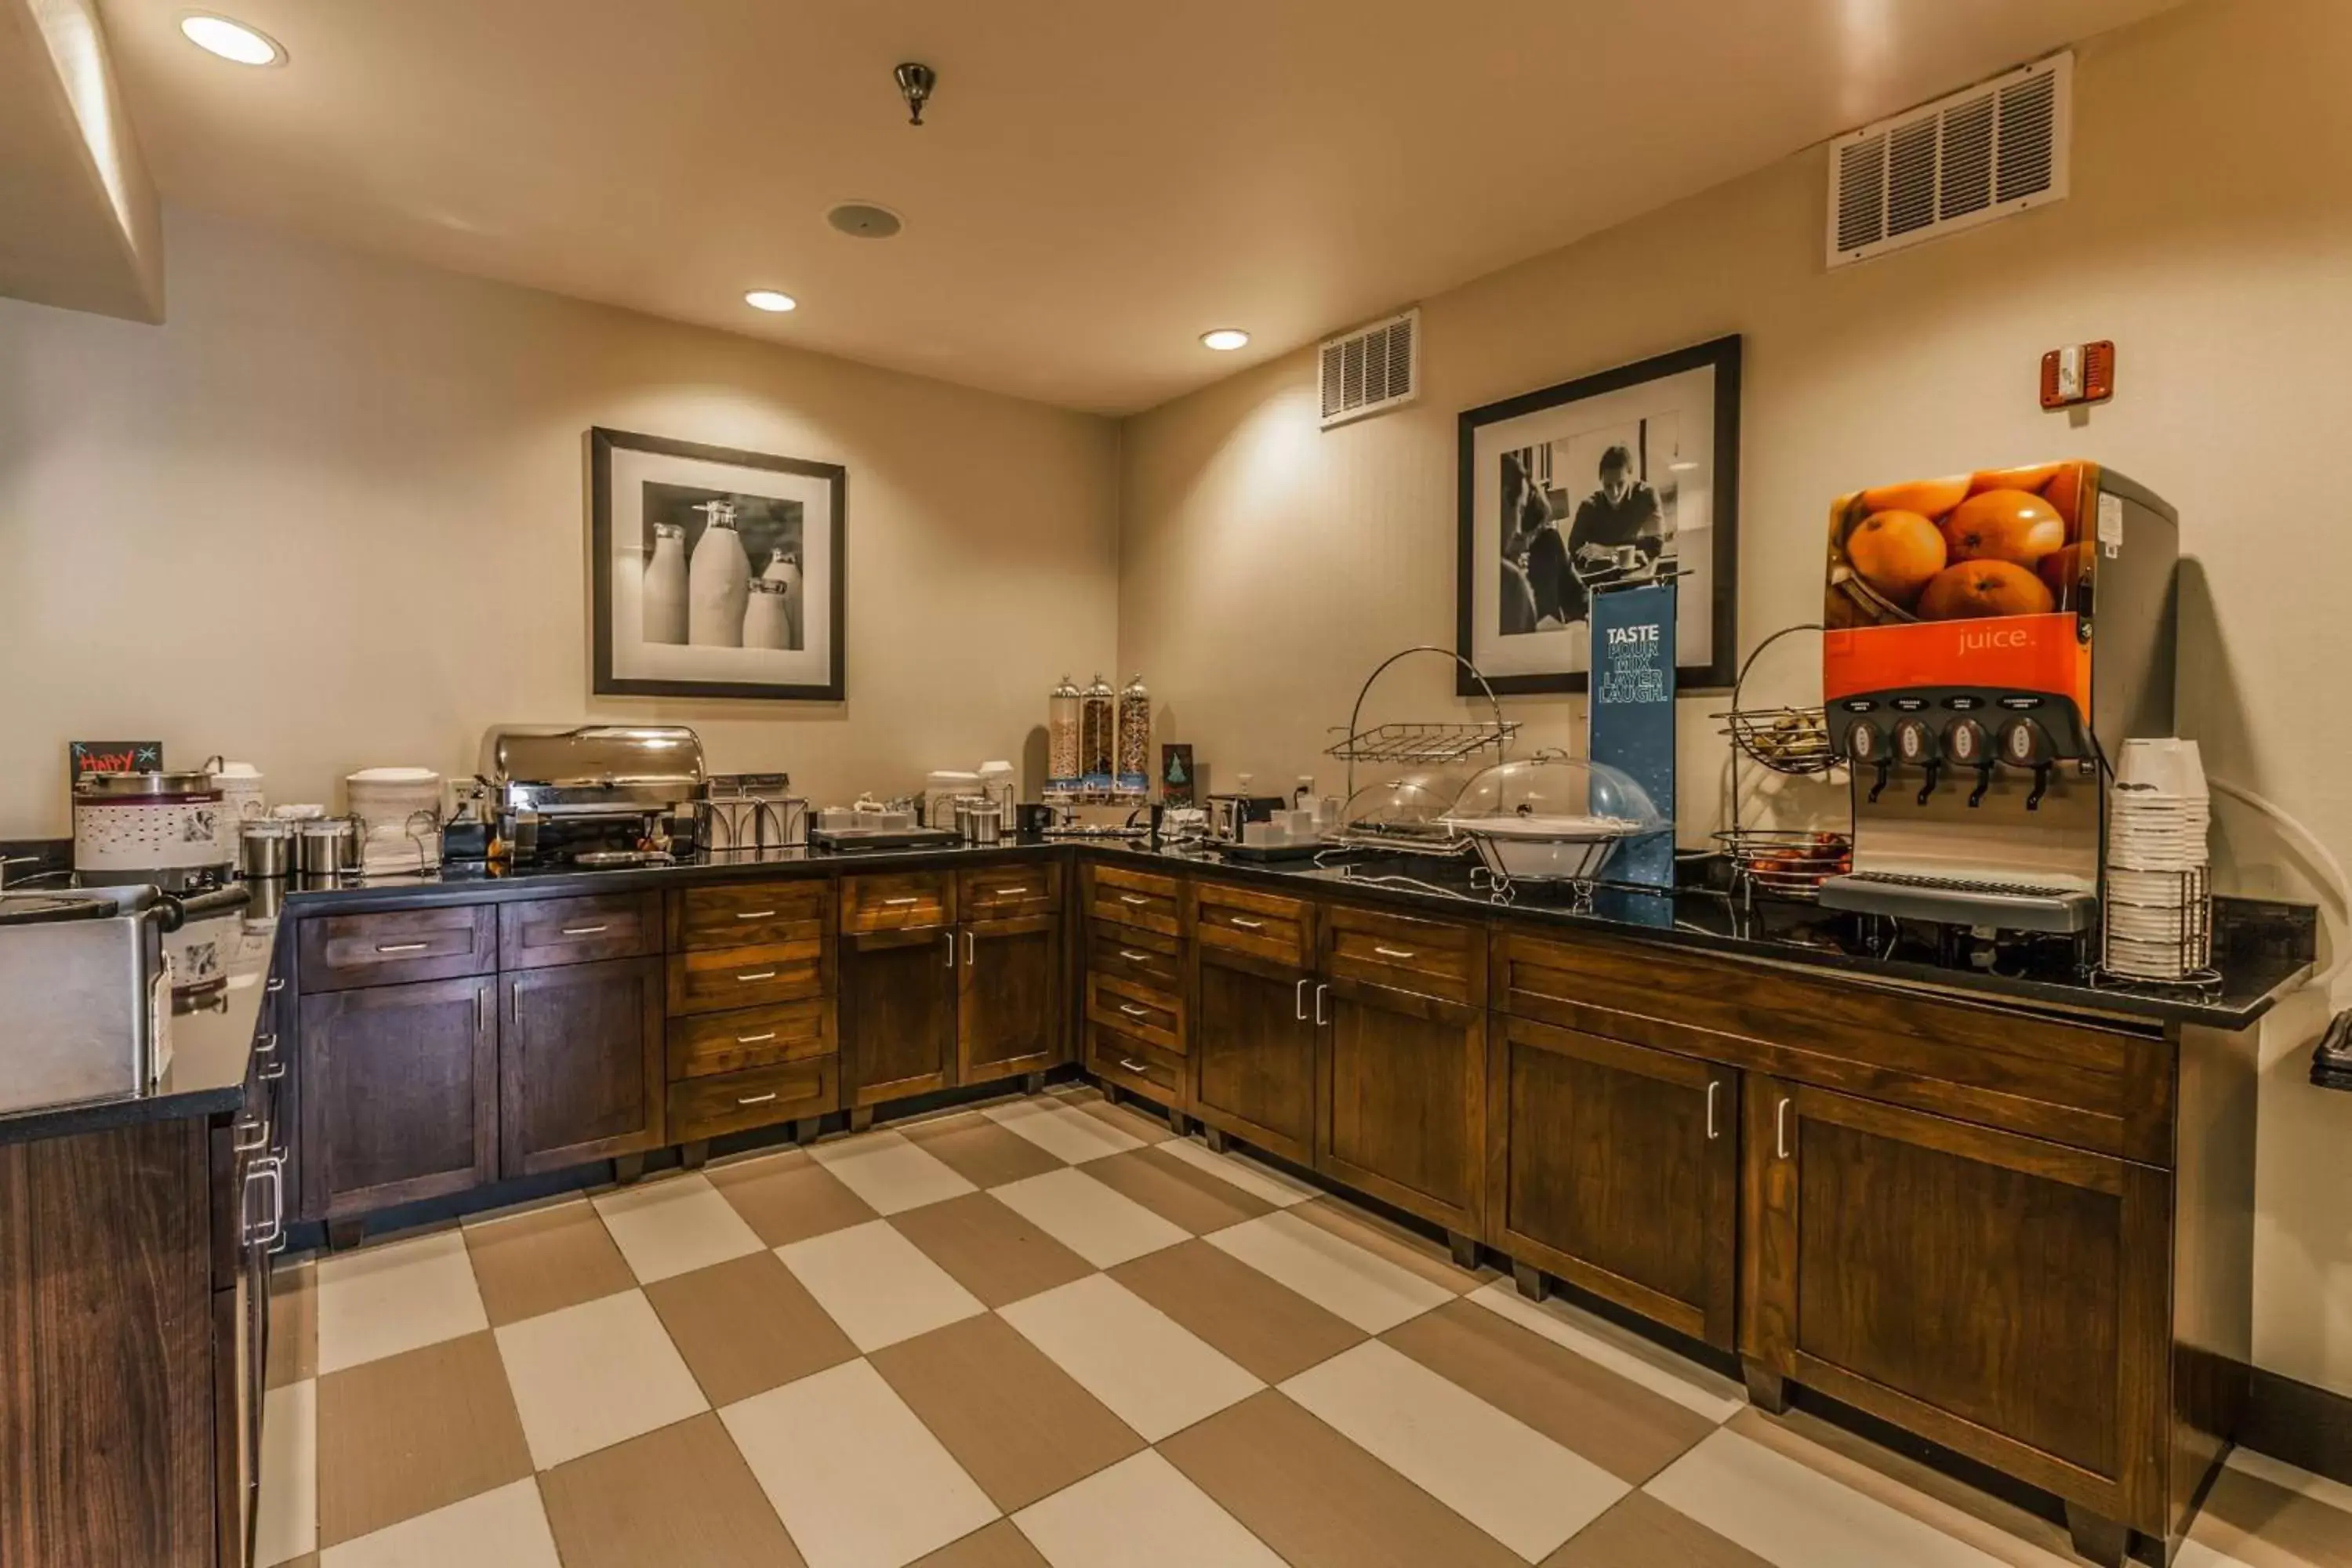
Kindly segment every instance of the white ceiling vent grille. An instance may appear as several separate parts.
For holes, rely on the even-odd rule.
[[[1319,353],[1320,425],[1325,429],[1412,402],[1419,392],[1420,316],[1417,308],[1322,342]]]
[[[1839,138],[1830,143],[1828,264],[1835,268],[2063,198],[2067,195],[2073,56],[2062,53]]]

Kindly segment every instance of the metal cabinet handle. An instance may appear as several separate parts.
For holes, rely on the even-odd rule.
[[[379,943],[374,950],[380,954],[389,955],[425,951],[429,945],[425,941],[388,944]]]
[[[1026,896],[1030,890],[1026,886],[1017,886],[1013,887],[1003,887],[993,889],[996,896],[1008,898]]]
[[[1119,1011],[1128,1016],[1140,1018],[1150,1016],[1150,1009],[1122,1003],[1119,1006]]]
[[[952,929],[943,932],[946,947],[946,967],[952,972],[956,966],[956,933]]]
[[[976,946],[974,935],[969,929],[964,933],[964,962],[967,969],[974,965]]]
[[[1328,988],[1327,984],[1318,984],[1315,992],[1315,1022],[1319,1027],[1328,1022],[1325,1006]]]
[[[752,921],[772,918],[778,912],[772,909],[743,912],[738,912],[733,917],[739,921]]]
[[[593,925],[561,928],[560,934],[569,937],[592,935],[603,933],[610,930],[609,923]]]
[[[915,905],[923,900],[918,896],[887,898],[882,901],[886,907],[898,907]]]
[[[1148,1073],[1148,1064],[1140,1062],[1123,1057],[1119,1060],[1119,1066],[1129,1071],[1140,1075]]]
[[[1149,963],[1150,954],[1128,949],[1119,949],[1118,957],[1132,963]]]
[[[1295,997],[1295,1009],[1297,1021],[1306,1021],[1308,1016],[1307,1006],[1307,987],[1313,983],[1307,979],[1301,979],[1297,984]]]
[[[477,1024],[478,1033],[487,1029],[485,1004],[488,994],[487,990],[478,988],[476,996],[477,1005]]]
[[[1778,1158],[1785,1161],[1790,1157],[1788,1114],[1792,1102],[1788,1097],[1779,1099],[1775,1112],[1776,1127],[1776,1147]]]
[[[248,1122],[242,1118],[237,1124],[240,1128],[248,1127],[257,1136],[249,1142],[239,1137],[233,1141],[232,1149],[234,1152],[242,1153],[257,1152],[268,1146],[272,1133],[266,1121],[256,1117]]]
[[[1373,949],[1375,955],[1402,960],[1411,960],[1418,956],[1415,951],[1376,945]]]
[[[262,1247],[272,1252],[281,1249],[284,1239],[284,1181],[281,1163],[273,1158],[253,1162],[247,1170],[245,1183],[248,1194],[259,1181],[267,1180],[271,1185],[267,1224],[248,1220],[244,1239],[248,1246]]]
[[[1706,1139],[1710,1142],[1717,1141],[1719,1136],[1717,1122],[1717,1104],[1721,1085],[1719,1080],[1710,1079],[1706,1086]]]
[[[1129,894],[1124,894],[1119,897],[1122,903],[1131,906],[1142,906],[1149,903],[1150,900],[1143,896]]]
[[[746,1045],[769,1042],[778,1038],[776,1031],[769,1031],[759,1034],[735,1037],[737,1043]]]
[[[284,1079],[288,1070],[287,1064],[281,1059],[257,1071],[257,1078],[258,1081],[272,1082]]]
[[[772,979],[776,977],[777,972],[773,969],[762,971],[740,973],[734,977],[740,983],[755,983]]]
[[[278,1035],[274,1032],[257,1037],[253,1052],[257,1056],[267,1058],[275,1056],[278,1047]]]
[[[276,994],[282,992],[286,984],[283,978],[272,978],[267,981],[265,987],[265,994]]]
[[[757,1096],[739,1097],[737,1102],[739,1106],[749,1106],[774,1101],[778,1097],[777,1091],[770,1091]]]
[[[1263,929],[1264,921],[1234,915],[1227,917],[1233,926],[1243,930],[1256,931]]]

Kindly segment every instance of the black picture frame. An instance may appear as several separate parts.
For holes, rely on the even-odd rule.
[[[592,568],[593,694],[635,696],[839,702],[845,699],[845,560],[846,468],[843,466],[598,426],[588,430],[590,454],[590,542]],[[788,473],[826,480],[830,490],[831,528],[828,680],[822,683],[778,683],[616,677],[614,672],[613,580],[613,454],[615,448]]]
[[[1462,658],[1475,662],[1474,573],[1479,570],[1475,497],[1476,437],[1482,427],[1695,371],[1711,369],[1715,374],[1709,573],[1711,646],[1706,664],[1677,666],[1676,689],[1683,693],[1729,689],[1737,677],[1738,562],[1742,338],[1731,334],[1465,411],[1458,417],[1458,510],[1456,645]],[[1562,670],[1558,672],[1489,674],[1487,682],[1497,695],[1587,692],[1590,670]],[[1456,693],[1466,698],[1484,694],[1466,669],[1457,667]]]

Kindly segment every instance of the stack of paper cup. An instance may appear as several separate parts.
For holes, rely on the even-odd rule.
[[[2210,796],[2196,742],[2170,738],[2126,741],[2118,758],[2109,805],[2104,896],[2104,967],[2117,975],[2153,980],[2181,980],[2209,965],[2210,946],[2210,904],[2208,847]]]

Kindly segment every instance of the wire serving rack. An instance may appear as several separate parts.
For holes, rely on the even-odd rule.
[[[1737,827],[1712,835],[1732,863],[1738,881],[1744,889],[1802,901],[1818,901],[1822,883],[1829,878],[1851,871],[1853,863],[1852,836],[1836,832],[1747,827]]]
[[[1824,630],[1820,623],[1799,623],[1768,636],[1743,661],[1734,685],[1732,710],[1716,715],[1733,747],[1729,827],[1712,836],[1732,863],[1735,889],[1748,903],[1759,894],[1802,901],[1818,901],[1822,882],[1852,869],[1853,839],[1850,832],[1751,827],[1740,823],[1742,756],[1769,771],[1793,776],[1821,776],[1845,765],[1832,745],[1823,706],[1748,709],[1741,700],[1745,682],[1759,657],[1781,639],[1801,632]]]
[[[1822,774],[1844,764],[1832,747],[1824,707],[1783,705],[1749,709],[1740,701],[1744,683],[1758,658],[1781,638],[1802,632],[1824,630],[1820,623],[1802,623],[1783,628],[1758,645],[1743,663],[1734,685],[1732,710],[1714,715],[1737,752],[1769,770],[1796,776]]]
[[[1354,764],[1359,762],[1440,765],[1465,762],[1491,749],[1500,761],[1520,725],[1503,718],[1496,695],[1476,666],[1454,649],[1418,644],[1392,655],[1375,667],[1360,689],[1347,727],[1332,731],[1342,737],[1326,749],[1326,754],[1349,763],[1347,798],[1353,799]],[[1433,654],[1453,659],[1475,680],[1486,696],[1493,719],[1484,721],[1386,723],[1366,730],[1360,724],[1361,710],[1371,687],[1391,666],[1414,654]]]

